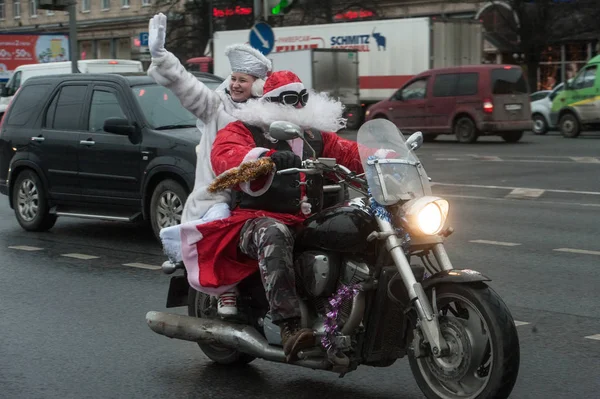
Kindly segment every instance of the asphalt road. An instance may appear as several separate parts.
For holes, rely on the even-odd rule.
[[[243,369],[214,366],[194,344],[158,336],[148,329],[143,318],[148,310],[163,310],[169,279],[157,269],[164,259],[148,228],[125,224],[62,218],[49,233],[25,233],[18,225],[5,197],[0,195],[0,396],[8,398],[261,398],[423,398],[411,375],[406,359],[386,369],[360,368],[340,380],[337,375],[257,360]],[[457,231],[447,240],[447,248],[455,267],[478,269],[493,279],[491,285],[505,300],[517,321],[521,345],[521,370],[512,398],[597,398],[600,387],[600,302],[598,268],[600,264],[600,135],[587,135],[571,141],[556,135],[540,137],[528,135],[518,144],[508,144],[497,138],[485,138],[473,145],[459,145],[450,138],[426,144],[417,152],[434,183],[434,192],[450,199],[451,224]]]

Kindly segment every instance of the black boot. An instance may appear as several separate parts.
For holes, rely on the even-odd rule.
[[[286,358],[288,362],[296,359],[298,352],[304,349],[310,348],[315,346],[315,334],[311,329],[305,328],[301,328],[301,323],[299,317],[282,321],[280,325],[282,344]]]

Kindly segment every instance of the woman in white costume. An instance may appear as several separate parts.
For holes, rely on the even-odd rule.
[[[184,107],[199,119],[204,125],[199,143],[196,148],[197,158],[194,188],[188,197],[183,209],[181,223],[191,222],[195,224],[228,217],[231,194],[229,190],[213,194],[207,192],[207,187],[215,177],[210,161],[211,149],[218,131],[237,119],[232,115],[245,104],[248,99],[262,96],[262,91],[266,76],[271,69],[271,62],[257,50],[245,44],[232,45],[226,48],[225,53],[229,59],[232,71],[231,75],[214,91],[208,88],[186,69],[174,55],[165,49],[166,27],[167,19],[164,14],[160,13],[149,20],[149,48],[152,58],[148,73],[157,83],[171,90],[178,98]],[[180,225],[162,229],[160,234],[164,248],[171,261],[181,261]],[[219,313],[224,315],[237,313],[234,292],[222,294],[219,299]],[[196,290],[203,288],[192,285]]]

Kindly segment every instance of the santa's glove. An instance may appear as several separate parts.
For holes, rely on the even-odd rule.
[[[157,58],[163,56],[166,52],[165,46],[167,17],[163,14],[159,13],[149,20],[148,41],[148,45],[152,58]]]
[[[275,164],[277,170],[281,170],[293,168],[300,168],[302,164],[300,159],[297,155],[290,151],[276,151],[269,156]]]

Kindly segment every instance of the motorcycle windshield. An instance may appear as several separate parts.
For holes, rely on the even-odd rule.
[[[383,205],[390,205],[431,194],[431,190],[428,178],[416,155],[407,145],[403,135],[393,123],[384,119],[374,119],[362,125],[357,134],[357,140],[361,160],[372,197],[379,203]]]

